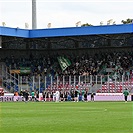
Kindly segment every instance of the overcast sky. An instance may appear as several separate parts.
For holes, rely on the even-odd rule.
[[[81,24],[88,23],[94,25],[100,25],[100,22],[103,21],[103,24],[106,25],[109,19],[113,19],[113,21],[116,21],[116,24],[121,24],[121,20],[125,20],[129,18],[133,19],[133,0],[36,0],[37,2],[37,28],[41,29],[42,28],[47,28],[47,24],[50,23],[52,28],[69,27],[75,27],[75,23],[81,20]],[[7,27],[12,27],[16,28],[17,27],[21,28],[25,28],[25,23],[28,23],[30,28],[32,27],[31,22],[32,22],[31,18],[32,0],[0,0],[0,27],[2,24],[2,22],[5,22]]]

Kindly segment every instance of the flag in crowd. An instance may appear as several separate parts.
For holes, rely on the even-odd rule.
[[[62,70],[64,71],[67,67],[71,65],[71,63],[69,59],[65,57],[61,56],[60,56],[58,57],[57,58],[59,63]]]

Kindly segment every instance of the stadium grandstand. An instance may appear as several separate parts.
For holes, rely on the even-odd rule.
[[[87,93],[122,93],[125,88],[131,89],[133,85],[133,24],[123,24],[121,25],[114,25],[96,26],[80,27],[60,28],[38,29],[28,30],[16,28],[0,27],[0,70],[0,85],[5,91],[14,93],[15,91],[20,92],[27,89],[30,93],[33,89],[37,94],[44,93],[50,97],[55,91],[59,91],[67,96],[76,90],[82,91],[83,90]]]

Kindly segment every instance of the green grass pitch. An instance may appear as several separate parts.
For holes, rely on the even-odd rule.
[[[61,102],[57,103],[51,102],[30,102],[26,103],[22,102],[5,102],[1,103],[0,104],[0,133],[132,133],[133,131],[133,102],[127,102],[129,103],[121,102],[67,102]]]

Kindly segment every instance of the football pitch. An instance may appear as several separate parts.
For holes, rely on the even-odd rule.
[[[30,102],[26,103],[22,102],[2,102],[4,103],[0,103],[0,133],[132,133],[133,131],[133,102],[94,102],[61,102],[57,103],[53,102]]]

